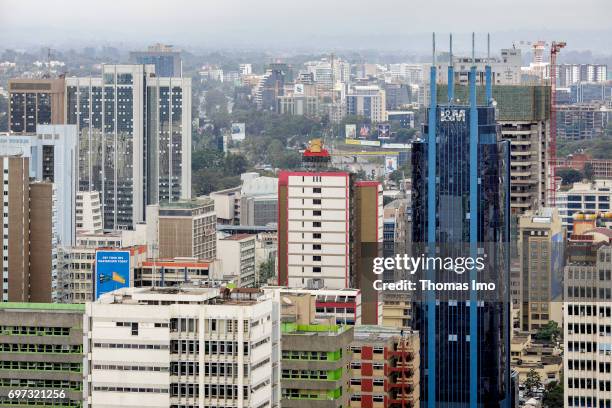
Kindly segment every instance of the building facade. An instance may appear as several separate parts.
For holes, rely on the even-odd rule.
[[[428,256],[448,257],[467,256],[486,256],[483,269],[478,271],[478,281],[495,280],[497,290],[495,296],[487,297],[472,287],[463,292],[452,291],[446,296],[424,290],[414,302],[412,328],[422,333],[420,346],[421,360],[421,403],[426,406],[456,406],[503,407],[510,398],[509,338],[509,261],[507,247],[509,240],[510,184],[510,147],[508,142],[500,140],[494,104],[477,105],[476,70],[474,65],[470,70],[469,91],[469,104],[437,104],[436,67],[432,68],[430,81],[432,98],[428,112],[428,122],[424,129],[426,140],[412,143],[412,212],[413,246]],[[476,268],[464,274],[447,273],[443,270],[422,270],[418,271],[431,282],[457,283],[476,279]],[[486,100],[492,100],[490,71],[486,68]],[[451,83],[448,100],[456,100]],[[448,77],[454,78],[452,70]]]
[[[562,220],[562,224],[566,231],[569,237],[574,230],[573,220],[574,214],[578,213],[593,214],[610,212],[610,202],[612,199],[612,180],[595,180],[592,182],[584,182],[574,183],[569,190],[557,192],[555,198],[557,207]]]
[[[346,103],[347,115],[351,115],[362,116],[368,119],[373,123],[384,122],[387,120],[386,95],[385,91],[376,86],[371,85],[369,86],[356,86],[346,95]]]
[[[88,340],[83,349],[87,356],[85,374],[87,379],[84,392],[88,406],[156,407],[163,406],[175,408],[189,406],[248,408],[280,407],[280,314],[278,303],[269,298],[262,298],[257,291],[224,290],[208,288],[176,289],[124,288],[86,305],[85,334]]]
[[[253,287],[259,285],[259,280],[256,274],[255,254],[256,240],[256,235],[252,234],[238,234],[225,237],[218,240],[218,256],[221,266],[221,272],[224,278],[231,279],[235,279],[235,282],[241,287]]]
[[[137,64],[146,65],[151,64],[155,66],[155,72],[157,76],[164,77],[182,77],[182,64],[180,52],[175,50],[172,45],[156,44],[148,47],[147,51],[138,51],[130,52],[130,61]]]
[[[26,303],[0,302],[0,404],[4,406],[49,406],[53,405],[74,408],[85,407],[83,401],[83,305],[71,305],[48,303]],[[26,395],[20,398],[10,397],[9,391],[26,390]],[[39,397],[49,392],[49,398]],[[40,394],[37,399],[35,393]]]
[[[9,96],[9,131],[14,134],[31,134],[36,133],[36,127],[40,124],[60,124],[64,123],[64,99],[65,91],[63,78],[57,79],[10,79],[8,84]]]
[[[182,198],[191,198],[191,79],[156,77],[152,65],[103,65],[101,77],[66,78],[66,123],[78,125],[79,189],[83,191],[100,191],[105,230],[122,229],[132,229],[136,223],[145,221],[145,205]]]

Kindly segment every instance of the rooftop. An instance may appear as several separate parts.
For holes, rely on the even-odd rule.
[[[44,311],[67,311],[84,312],[85,308],[85,304],[72,304],[50,303],[36,303],[14,302],[0,302],[0,310],[21,310]]]
[[[240,234],[230,235],[230,236],[222,238],[221,240],[232,241],[237,241],[253,237],[257,236],[254,234],[250,234],[242,233]]]
[[[183,200],[168,202],[160,202],[159,207],[165,209],[173,208],[188,209],[193,209],[212,204],[212,200],[207,198],[197,198],[195,199],[187,200]]]
[[[372,341],[384,341],[391,338],[402,337],[416,334],[409,329],[404,329],[374,325],[361,325],[359,326],[355,326],[354,336],[355,340],[359,340],[363,341],[367,340]]]

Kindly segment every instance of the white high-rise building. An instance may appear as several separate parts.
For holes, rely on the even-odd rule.
[[[612,199],[612,180],[596,180],[593,182],[582,182],[574,183],[571,189],[564,191],[558,191],[555,195],[555,203],[560,215],[562,219],[563,226],[570,235],[573,230],[573,215],[578,212],[589,214],[596,214],[600,212],[610,212],[610,202]]]
[[[88,407],[139,407],[210,407],[255,408],[278,407],[280,398],[280,309],[278,299],[253,289],[183,288],[124,288],[104,295],[97,301],[86,305],[84,333],[85,342],[84,351],[86,356],[84,393]]]
[[[66,78],[66,122],[78,126],[78,159],[79,177],[78,186],[81,191],[100,191],[105,230],[131,229],[139,222],[144,221],[146,205],[164,201],[171,201],[191,197],[191,80],[187,78],[165,78],[155,76],[153,65],[103,65],[101,77]]]

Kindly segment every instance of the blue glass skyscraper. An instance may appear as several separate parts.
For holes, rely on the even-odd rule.
[[[495,105],[491,97],[491,69],[486,67],[486,105],[478,107],[476,96],[476,67],[471,68],[469,101],[456,101],[453,94],[454,74],[451,62],[448,74],[448,103],[438,103],[436,92],[436,69],[434,60],[430,75],[430,102],[427,124],[424,128],[425,139],[414,143],[412,151],[413,175],[412,207],[413,219],[413,240],[428,256],[456,258],[460,256],[484,257],[486,265],[485,271],[470,270],[461,276],[453,275],[453,271],[422,270],[423,278],[443,282],[453,278],[481,281],[488,280],[497,283],[495,294],[486,296],[474,290],[462,292],[448,292],[442,297],[439,292],[426,292],[414,301],[413,328],[419,330],[421,338],[421,407],[440,407],[510,407],[509,337],[510,333],[509,311],[510,303],[508,286],[509,276],[508,258],[510,189],[509,182],[510,148],[508,142],[502,141],[495,117]]]

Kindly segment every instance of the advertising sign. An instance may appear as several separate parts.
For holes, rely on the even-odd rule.
[[[245,140],[245,123],[232,123],[231,132],[231,136],[232,140],[236,141],[240,141]]]
[[[354,124],[346,124],[345,127],[345,137],[348,139],[355,139],[356,137],[356,125]]]
[[[349,139],[345,139],[345,144],[352,145],[370,146],[375,147],[379,147],[380,145],[380,141],[376,140],[369,140]]]
[[[397,162],[397,157],[395,156],[386,156],[385,159],[385,174],[388,174],[398,169]]]
[[[130,251],[115,251],[109,250],[107,251],[97,251],[95,263],[95,298],[97,299],[101,295],[117,289],[130,286]]]
[[[390,125],[388,124],[378,124],[378,138],[381,139],[389,139],[390,137]]]
[[[359,135],[360,138],[366,138],[369,136],[370,130],[370,126],[366,124],[362,124],[360,128]]]

